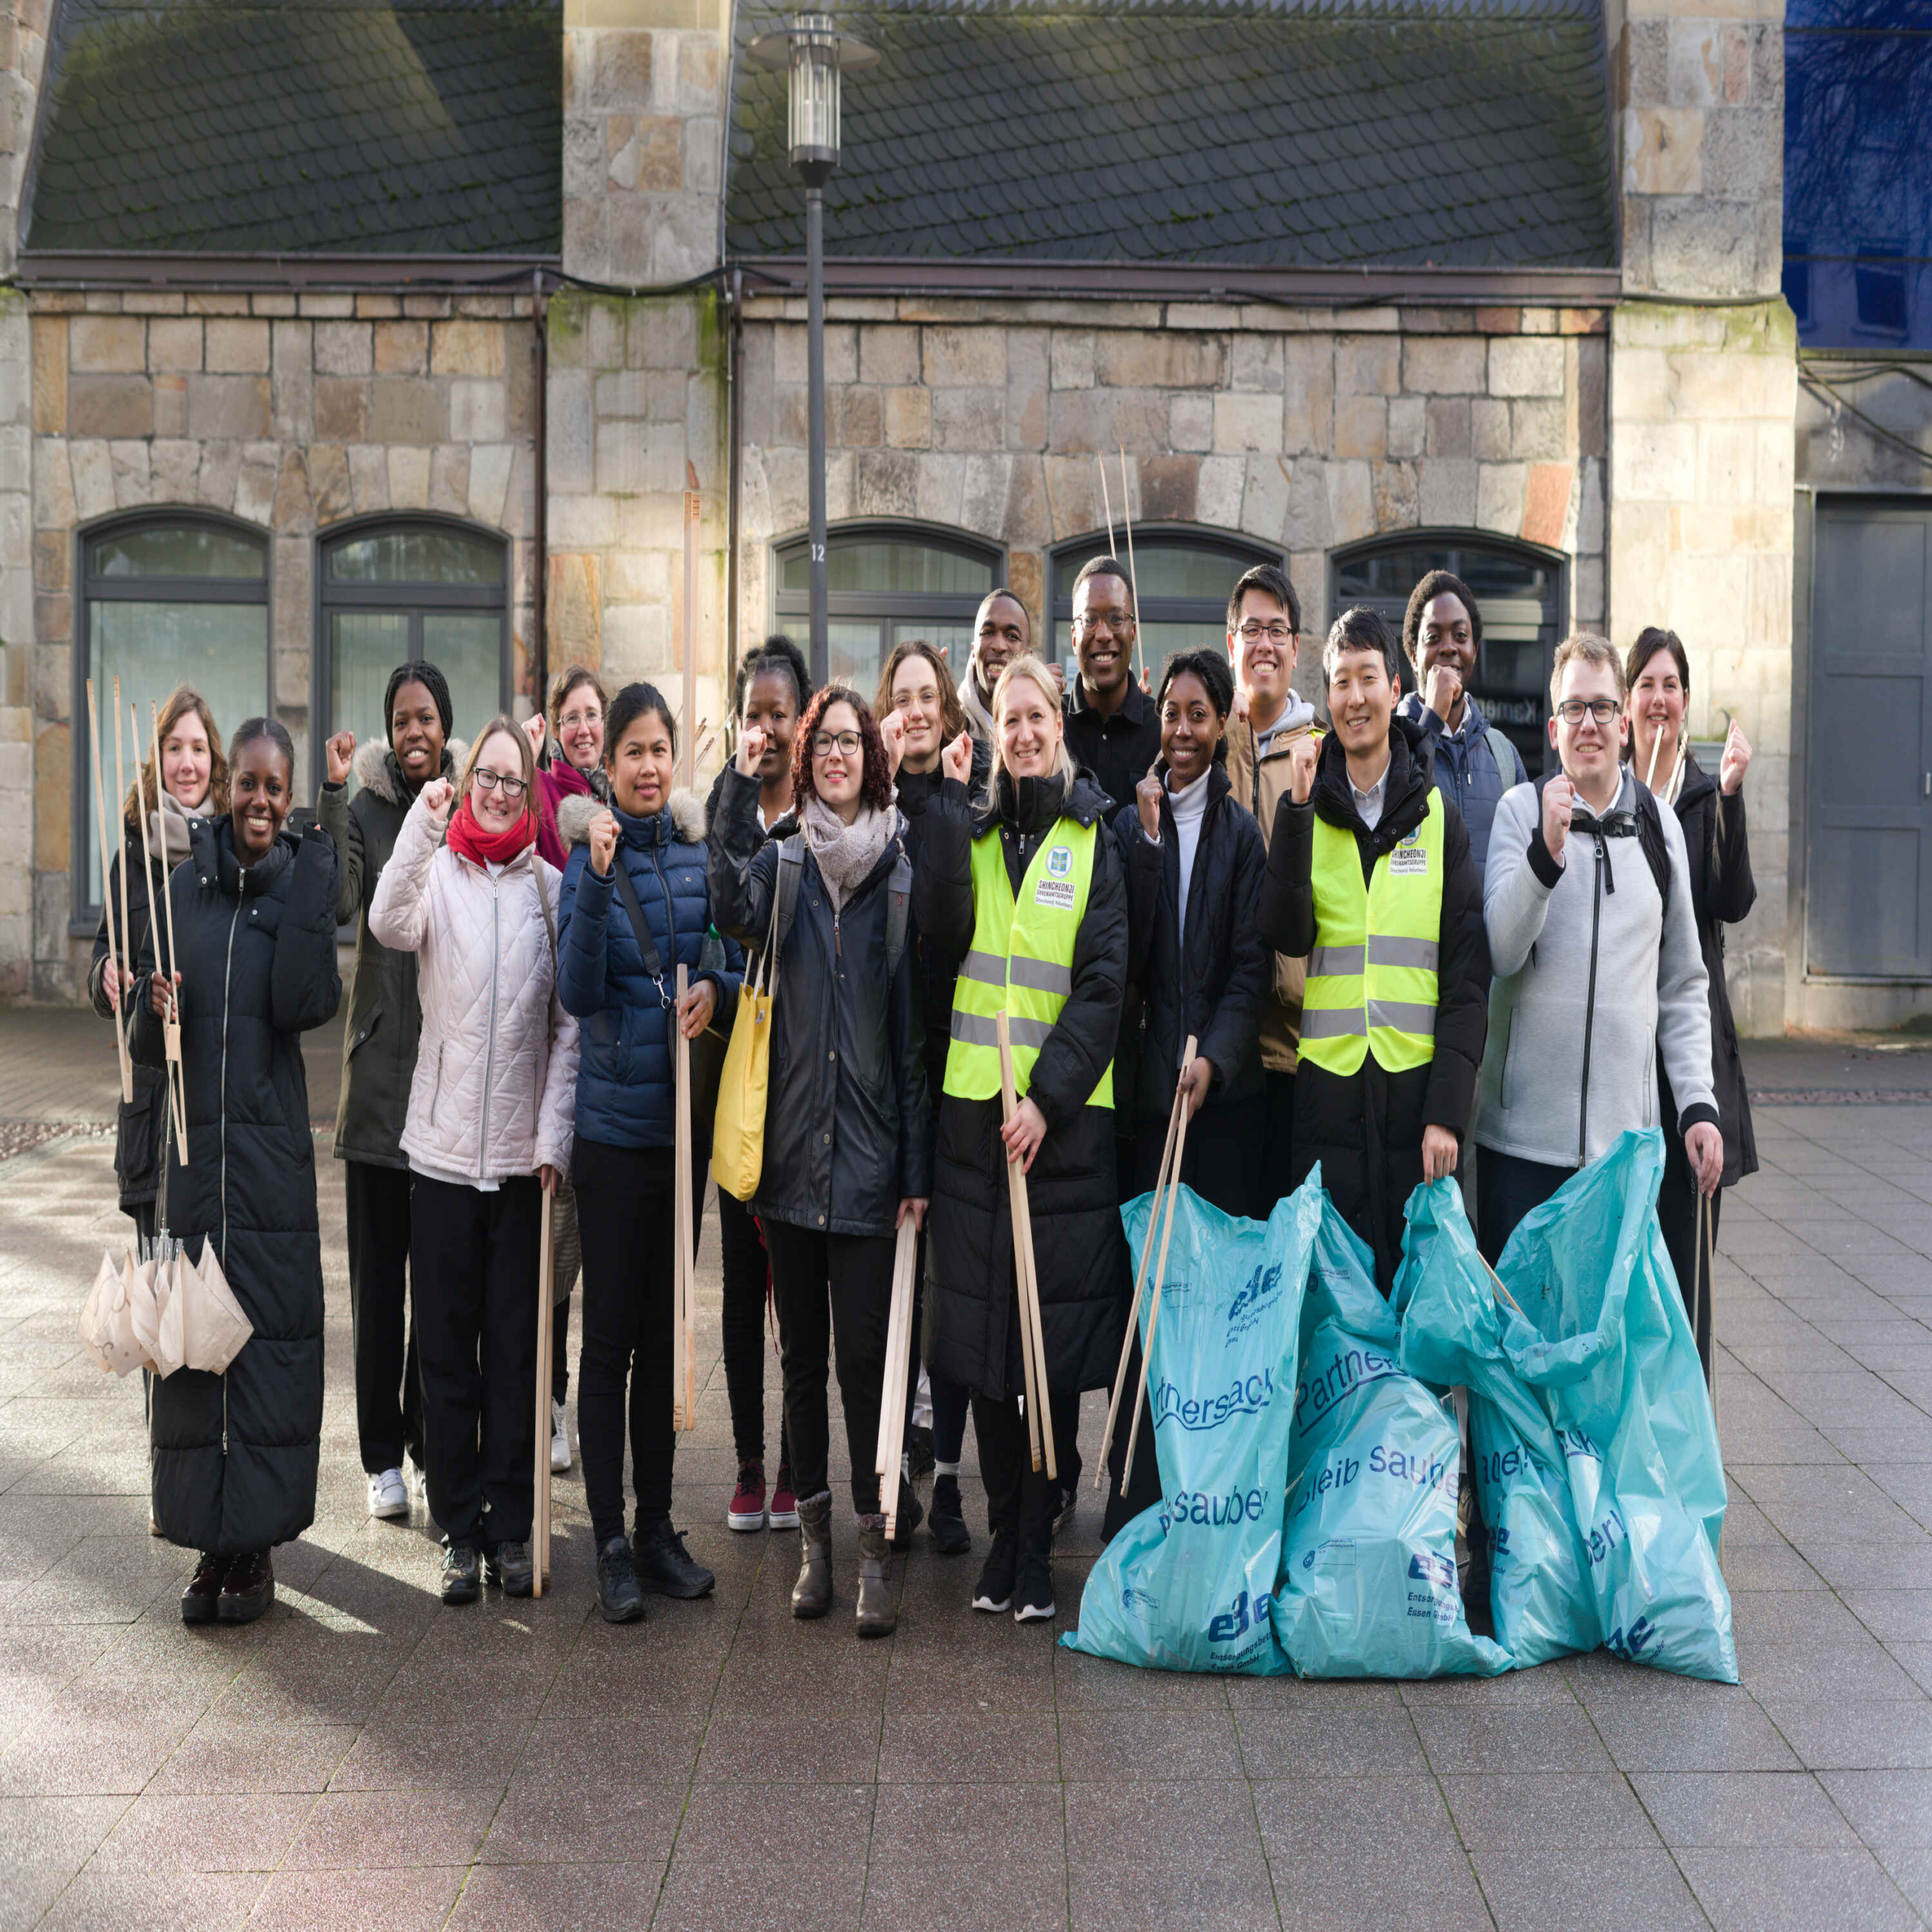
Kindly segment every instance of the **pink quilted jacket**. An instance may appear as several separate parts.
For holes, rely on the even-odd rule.
[[[369,929],[384,946],[418,953],[423,1026],[401,1147],[418,1166],[481,1181],[528,1174],[546,1162],[568,1176],[571,1152],[578,1043],[577,1023],[555,999],[555,931],[560,874],[529,848],[493,879],[488,869],[459,857],[441,843],[441,830],[420,798],[410,809],[370,906]]]

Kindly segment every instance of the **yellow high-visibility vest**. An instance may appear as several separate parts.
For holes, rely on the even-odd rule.
[[[1312,872],[1316,925],[1315,945],[1308,961],[1300,1045],[1300,1057],[1337,1075],[1353,1075],[1371,1051],[1377,1064],[1390,1072],[1420,1067],[1432,1060],[1438,993],[1438,958],[1445,863],[1444,816],[1439,794],[1432,787],[1424,817],[1416,829],[1374,863],[1371,883],[1364,884],[1355,835],[1315,817]]]
[[[1033,1063],[1072,991],[1075,945],[1090,895],[1100,828],[1063,817],[1041,843],[1025,872],[1017,903],[1011,887],[999,826],[995,825],[974,840],[971,853],[976,921],[971,949],[956,980],[943,1091],[957,1097],[985,1100],[1001,1093],[995,1020],[1001,1011],[1007,1012],[1017,1096],[1028,1093]],[[1112,1071],[1110,1062],[1087,1104],[1112,1107]]]

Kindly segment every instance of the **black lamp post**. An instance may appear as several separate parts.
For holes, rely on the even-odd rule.
[[[805,184],[808,295],[808,504],[811,672],[816,685],[829,678],[823,318],[823,183],[839,165],[841,71],[868,67],[878,60],[877,51],[835,29],[829,14],[802,11],[793,14],[788,29],[758,37],[750,43],[747,54],[759,66],[788,69],[788,125],[791,162]]]

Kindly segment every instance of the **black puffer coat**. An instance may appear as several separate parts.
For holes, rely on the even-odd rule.
[[[115,1164],[120,1208],[127,1214],[153,1201],[157,1194],[166,1102],[165,1075],[155,1069],[137,1065],[131,1071],[132,1100],[118,1103]],[[165,882],[166,870],[158,858],[150,870],[143,863],[138,831],[128,834],[112,860],[104,888],[119,937],[122,915],[118,883],[124,868],[128,875],[128,935],[122,941],[121,957],[131,965],[149,947],[152,892]],[[109,952],[106,906],[94,942],[88,983],[89,998],[98,1015],[113,1019],[115,1011],[105,990],[104,971]],[[122,1010],[127,1011],[131,992],[124,986]]]
[[[312,1140],[300,1035],[332,1017],[341,995],[334,943],[339,864],[333,840],[318,826],[297,838],[285,829],[266,858],[245,871],[237,862],[228,818],[197,823],[190,857],[171,879],[179,960],[189,1164],[171,1153],[159,1206],[161,1222],[198,1257],[208,1238],[255,1332],[221,1377],[183,1368],[152,1387],[152,1510],[164,1536],[183,1547],[227,1554],[266,1549],[296,1537],[313,1521],[323,1398],[323,1292]],[[131,1049],[143,1065],[163,1065],[162,1028],[149,1007],[149,949],[137,986]]]
[[[889,980],[886,968],[889,884],[899,848],[891,841],[871,873],[837,913],[808,846],[793,921],[778,963],[761,1177],[751,1206],[755,1214],[814,1231],[857,1236],[892,1235],[900,1200],[930,1195],[929,1109],[915,958],[909,942]],[[769,929],[781,841],[798,829],[792,819],[781,820],[768,836],[758,824],[758,780],[729,770],[707,835],[711,913],[720,931],[749,947],[762,945]]]
[[[392,748],[384,741],[372,740],[357,749],[353,769],[359,788],[351,798],[346,785],[323,785],[317,799],[317,817],[337,844],[342,870],[334,915],[339,924],[357,921],[356,949],[351,978],[334,1151],[335,1156],[405,1171],[409,1162],[400,1148],[422,1025],[417,954],[384,947],[371,934],[368,916],[381,872],[388,862],[414,798]],[[445,746],[440,775],[454,782],[468,748],[458,740]]]
[[[925,1058],[929,1091],[935,1110],[943,1086],[945,1064],[949,1044],[952,1008],[958,962],[928,943],[918,931],[915,918],[912,943],[918,955],[921,1005],[925,1038]],[[903,837],[906,850],[916,870],[921,864],[931,804],[940,795],[944,780],[943,766],[921,774],[901,770],[897,780],[897,801],[906,821]],[[991,764],[990,749],[976,737],[973,741],[968,789],[971,800],[977,804],[983,799]]]
[[[1465,1139],[1470,1124],[1486,1037],[1491,974],[1481,876],[1473,863],[1466,829],[1453,802],[1438,792],[1444,806],[1445,867],[1438,939],[1438,997],[1432,1060],[1418,1068],[1389,1073],[1370,1055],[1352,1076],[1328,1073],[1303,1054],[1297,1075],[1291,1177],[1297,1186],[1318,1160],[1325,1188],[1340,1211],[1375,1254],[1378,1282],[1386,1294],[1393,1284],[1408,1196],[1422,1180],[1421,1143],[1426,1126],[1442,1125]],[[1314,817],[1354,833],[1366,881],[1377,863],[1420,823],[1434,783],[1432,761],[1418,758],[1419,728],[1398,716],[1392,719],[1382,815],[1371,832],[1355,808],[1341,741],[1332,733],[1322,740],[1312,800],[1298,807],[1286,790],[1279,801],[1259,909],[1261,936],[1277,952],[1305,958],[1317,943],[1312,873]]]
[[[1718,781],[1687,753],[1684,780],[1675,808],[1684,837],[1697,929],[1710,992],[1712,1084],[1724,1146],[1724,1185],[1733,1186],[1759,1166],[1736,1026],[1724,975],[1724,925],[1740,922],[1755,903],[1743,792],[1720,798]],[[1660,1054],[1658,1068],[1662,1119],[1678,1117]],[[1667,1164],[1687,1164],[1681,1135],[1666,1135]]]
[[[1263,1089],[1258,1033],[1264,998],[1272,985],[1272,959],[1257,922],[1267,852],[1254,816],[1232,796],[1225,767],[1217,762],[1206,775],[1208,792],[1190,876],[1184,948],[1180,943],[1179,842],[1169,793],[1162,787],[1161,844],[1154,846],[1143,835],[1137,804],[1117,811],[1112,827],[1128,882],[1130,981],[1139,989],[1145,1028],[1130,1117],[1139,1125],[1164,1125],[1171,1111],[1182,1050],[1189,1032],[1216,1070],[1207,1106],[1250,1097]]]
[[[976,834],[998,836],[1016,893],[1029,862],[1064,816],[1084,826],[1101,826],[1087,910],[1075,939],[1072,992],[1035,1061],[1029,1093],[1048,1124],[1027,1181],[1050,1386],[1063,1392],[1108,1386],[1117,1366],[1131,1283],[1117,1198],[1116,1111],[1088,1103],[1115,1051],[1129,949],[1126,892],[1115,845],[1102,823],[1113,809],[1109,796],[1083,771],[1066,788],[1060,780],[996,780],[987,811],[974,813],[961,783],[949,780],[931,807],[914,890],[914,914],[922,934],[955,970],[970,949],[976,920],[971,853]],[[941,1099],[928,1252],[932,1290],[926,1328],[928,1367],[994,1400],[1005,1401],[1023,1388],[1001,1103],[946,1095]]]

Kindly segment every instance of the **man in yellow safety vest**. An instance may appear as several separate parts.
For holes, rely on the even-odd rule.
[[[1296,1093],[1292,1177],[1297,1184],[1318,1161],[1329,1195],[1374,1253],[1378,1282],[1388,1293],[1400,1256],[1405,1203],[1417,1183],[1455,1172],[1472,1114],[1485,1038],[1490,969],[1481,884],[1462,817],[1437,786],[1417,727],[1394,715],[1401,694],[1401,660],[1380,616],[1356,608],[1335,622],[1323,650],[1331,731],[1294,744],[1289,787],[1278,802],[1259,914],[1263,935],[1279,953],[1307,956]]]

